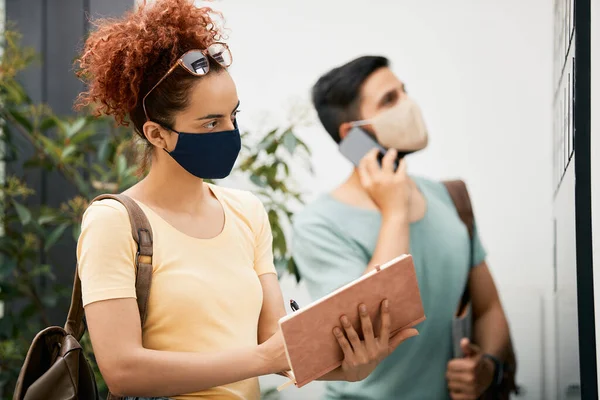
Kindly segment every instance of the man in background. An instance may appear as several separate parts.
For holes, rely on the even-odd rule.
[[[397,348],[366,380],[359,382],[328,382],[326,388],[326,399],[394,399],[413,400],[436,399],[476,399],[485,391],[497,383],[511,346],[508,324],[492,277],[485,260],[486,254],[475,227],[472,241],[443,183],[407,175],[404,157],[396,169],[394,164],[402,155],[423,149],[427,144],[427,132],[420,109],[404,90],[404,85],[389,68],[389,62],[385,57],[368,56],[359,58],[332,70],[320,78],[313,88],[313,102],[323,126],[336,143],[340,143],[353,127],[359,126],[390,151],[379,162],[377,151],[371,151],[360,163],[347,180],[332,192],[321,197],[295,216],[293,257],[313,299],[320,298],[397,256],[412,253],[427,321],[418,326],[420,335]],[[461,344],[465,358],[453,359],[452,321],[468,279],[474,315],[473,344],[464,338]]]

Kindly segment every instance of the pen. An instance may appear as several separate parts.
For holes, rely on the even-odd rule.
[[[295,312],[299,310],[300,308],[296,301],[295,301],[292,299],[290,299],[290,306],[293,312]]]

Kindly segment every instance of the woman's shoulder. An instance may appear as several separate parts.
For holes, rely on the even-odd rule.
[[[268,220],[267,214],[264,205],[258,196],[250,191],[210,185],[211,189],[222,205],[234,219],[243,225],[248,226],[251,230],[256,232],[260,230]]]
[[[83,221],[102,221],[106,222],[129,221],[127,210],[123,204],[114,199],[103,199],[92,202],[85,211],[83,217]]]
[[[79,242],[91,242],[96,243],[100,241],[114,241],[118,242],[122,241],[129,242],[134,240],[131,234],[131,225],[127,209],[119,201],[112,199],[103,199],[95,201],[89,205],[84,214],[81,223],[81,230]]]
[[[215,185],[208,185],[218,199],[226,203],[226,205],[238,211],[243,212],[254,211],[258,208],[262,208],[263,206],[261,200],[253,193],[251,191]]]
[[[91,261],[96,262],[96,258],[105,258],[125,254],[127,258],[133,258],[137,246],[133,237],[128,213],[126,208],[119,201],[112,199],[102,199],[94,202],[90,204],[83,215],[77,249],[78,261],[88,265]]]

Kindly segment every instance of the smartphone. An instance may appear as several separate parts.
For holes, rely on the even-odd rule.
[[[340,143],[339,148],[341,153],[357,167],[360,163],[360,162],[372,149],[377,148],[379,151],[378,159],[380,166],[383,157],[388,150],[382,146],[370,135],[360,127],[353,127],[344,139]],[[397,168],[399,160],[396,160],[394,170]]]

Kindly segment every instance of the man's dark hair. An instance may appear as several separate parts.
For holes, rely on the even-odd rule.
[[[312,100],[320,120],[324,127],[336,143],[340,143],[339,128],[342,123],[360,119],[359,111],[360,97],[360,89],[364,81],[375,71],[381,68],[389,66],[389,59],[379,56],[362,56],[328,72],[317,81],[312,90]]]

